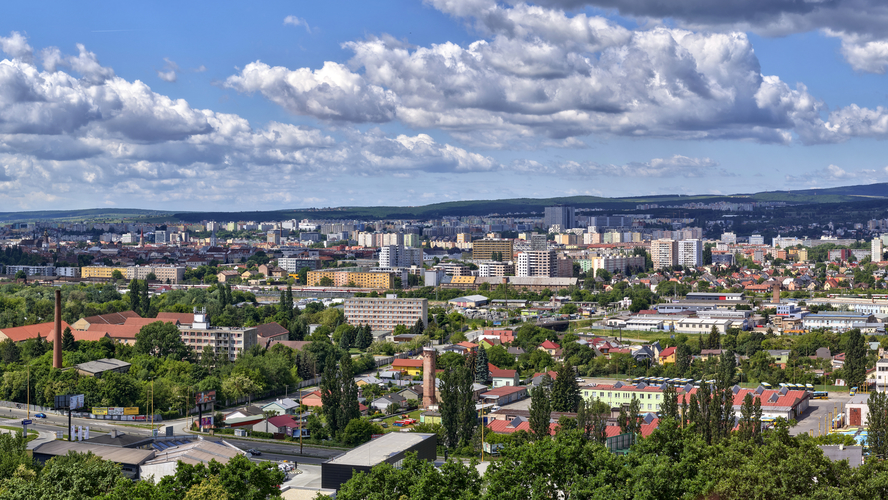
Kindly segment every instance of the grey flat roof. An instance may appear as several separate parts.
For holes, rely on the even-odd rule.
[[[405,433],[399,432],[392,432],[336,457],[326,462],[332,464],[342,464],[371,467],[383,462],[392,456],[435,436],[435,434],[418,433],[410,432]]]
[[[131,366],[130,363],[111,358],[105,358],[76,365],[75,368],[91,373],[100,373],[102,372]]]
[[[45,443],[34,449],[34,453],[57,456],[66,455],[69,451],[73,451],[82,453],[91,452],[96,455],[105,460],[123,464],[141,464],[155,457],[155,452],[152,450],[148,450],[125,448],[96,444],[90,444],[83,442],[72,442],[55,440]]]

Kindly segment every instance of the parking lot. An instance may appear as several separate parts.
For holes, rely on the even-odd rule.
[[[790,430],[791,435],[796,435],[813,432],[814,435],[827,432],[828,426],[827,414],[834,414],[843,410],[845,404],[850,398],[849,394],[844,392],[830,392],[828,400],[821,400],[811,399],[809,403],[809,407],[805,413],[797,419],[798,425]]]

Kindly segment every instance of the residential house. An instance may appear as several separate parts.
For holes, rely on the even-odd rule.
[[[541,344],[539,345],[538,349],[543,350],[554,357],[556,356],[556,353],[560,353],[561,349],[560,345],[550,340],[546,340]]]
[[[395,404],[402,408],[407,407],[407,399],[396,393],[385,395],[372,401],[369,406],[377,411],[385,413],[390,405]]]
[[[410,376],[416,376],[422,373],[423,359],[395,359],[392,363],[392,369],[407,373]]]
[[[300,404],[294,400],[289,398],[282,398],[262,406],[263,411],[275,411],[277,415],[294,415],[299,411]]]
[[[269,345],[269,342],[274,341],[283,341],[288,340],[289,334],[288,330],[276,322],[272,321],[272,322],[257,326],[256,329],[259,342],[264,345]]]
[[[668,347],[660,352],[659,358],[659,364],[663,365],[677,362],[676,361],[676,347]]]
[[[480,395],[481,401],[484,403],[490,403],[501,406],[523,399],[527,397],[527,387],[523,386],[513,387],[503,386],[491,390]]]
[[[492,383],[492,387],[495,388],[506,386],[519,386],[519,379],[517,370],[501,369],[496,368],[489,370]]]
[[[293,435],[294,430],[295,430],[301,426],[293,419],[291,415],[278,415],[265,419],[264,421],[254,424],[252,428],[253,431],[262,432],[266,432],[276,434],[284,434],[289,436]]]
[[[405,388],[398,392],[397,394],[401,396],[407,400],[414,400],[421,401],[423,396],[423,386],[420,384],[416,384]]]
[[[322,407],[321,395],[320,391],[315,390],[307,394],[302,397],[300,402],[303,406],[310,407]]]

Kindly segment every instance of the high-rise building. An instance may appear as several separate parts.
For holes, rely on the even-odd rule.
[[[873,238],[871,245],[871,262],[879,262],[883,261],[884,249],[883,243],[881,238]]]
[[[395,245],[389,245],[380,247],[379,260],[379,267],[384,268],[404,267],[417,266],[422,266],[423,256],[423,252],[421,248],[412,248]]]
[[[550,228],[557,225],[561,231],[571,229],[575,227],[575,210],[573,207],[563,206],[556,206],[552,207],[545,207],[544,212],[544,225],[546,228]]]
[[[518,254],[516,269],[516,277],[555,277],[557,273],[557,262],[555,250],[549,251],[534,251],[522,252]]]
[[[678,264],[684,267],[696,267],[702,265],[702,242],[697,239],[690,239],[688,240],[682,240],[678,242]]]
[[[254,327],[245,328],[231,327],[211,327],[204,311],[195,309],[192,325],[180,326],[179,331],[182,342],[191,347],[199,354],[206,349],[211,349],[213,353],[227,355],[230,361],[234,361],[238,356],[258,343],[258,330]]]
[[[393,296],[385,298],[350,298],[344,300],[344,313],[346,321],[352,325],[362,325],[369,324],[373,330],[392,330],[398,325],[412,326],[420,319],[424,326],[428,326],[428,299],[419,299],[399,298]]]
[[[493,254],[502,254],[501,261],[508,261],[512,260],[513,250],[513,244],[512,240],[506,239],[483,239],[473,242],[473,260],[493,260]]]
[[[678,262],[678,242],[671,239],[659,239],[651,241],[651,256],[653,263],[654,270],[675,266]]]
[[[160,245],[166,244],[167,242],[167,231],[163,230],[155,230],[154,234],[155,236],[155,244]]]
[[[530,247],[530,251],[544,251],[548,250],[547,234],[535,234],[530,234],[530,241],[529,239]]]
[[[271,230],[267,232],[267,243],[277,246],[280,245],[280,230]]]

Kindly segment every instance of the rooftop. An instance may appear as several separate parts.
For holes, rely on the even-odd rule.
[[[371,467],[376,465],[397,454],[430,438],[435,438],[435,434],[393,432],[371,441],[363,445],[329,460],[327,463]]]

